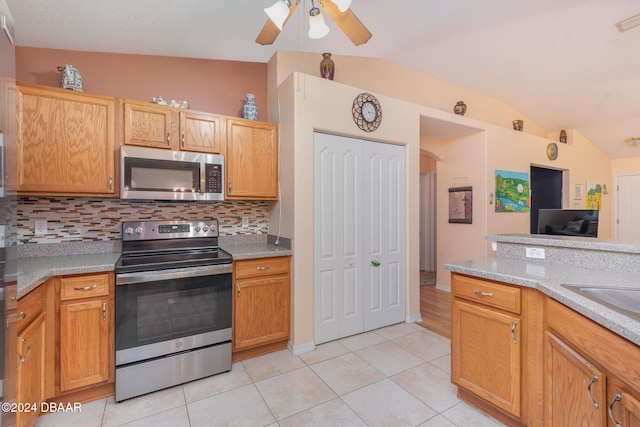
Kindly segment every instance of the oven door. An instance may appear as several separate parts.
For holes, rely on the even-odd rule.
[[[116,366],[124,365],[231,340],[232,308],[232,268],[231,263],[211,266],[186,268],[157,271],[116,274]]]

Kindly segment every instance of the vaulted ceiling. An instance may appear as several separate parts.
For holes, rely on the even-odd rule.
[[[575,128],[601,148],[610,157],[640,156],[640,148],[623,144],[624,138],[640,136],[640,26],[621,33],[614,24],[640,13],[639,0],[400,0],[352,0],[351,9],[374,35],[368,43],[356,48],[329,18],[325,18],[331,30],[327,37],[316,41],[306,37],[311,0],[300,0],[297,10],[273,45],[261,47],[254,40],[267,19],[263,8],[271,6],[275,0],[6,0],[16,22],[16,44],[20,46],[265,62],[278,50],[299,51],[382,58],[507,102],[549,131]]]

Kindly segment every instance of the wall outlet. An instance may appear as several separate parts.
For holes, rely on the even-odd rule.
[[[34,234],[37,235],[43,235],[47,234],[48,224],[47,220],[43,219],[39,220],[35,219],[37,220],[34,220]]]
[[[249,226],[249,222],[248,217],[242,217],[242,227],[244,228],[248,228]]]
[[[529,258],[541,259],[545,259],[545,249],[541,248],[526,248],[526,257]]]

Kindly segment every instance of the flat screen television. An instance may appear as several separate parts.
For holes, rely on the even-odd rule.
[[[538,234],[590,237],[597,237],[598,233],[598,210],[566,209],[539,209],[538,222]]]

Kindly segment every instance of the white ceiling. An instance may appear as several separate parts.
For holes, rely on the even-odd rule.
[[[272,46],[260,46],[254,40],[267,19],[262,9],[273,4],[274,0],[6,0],[16,23],[16,44],[20,46],[266,62],[276,50],[301,51],[382,58],[507,102],[549,131],[575,128],[613,157],[640,156],[640,148],[626,147],[622,139],[640,135],[640,27],[620,34],[615,23],[640,13],[640,2],[636,0],[354,0],[350,8],[374,35],[367,44],[355,48],[327,16],[331,32],[325,39],[311,40],[304,35],[311,0],[304,0]]]

